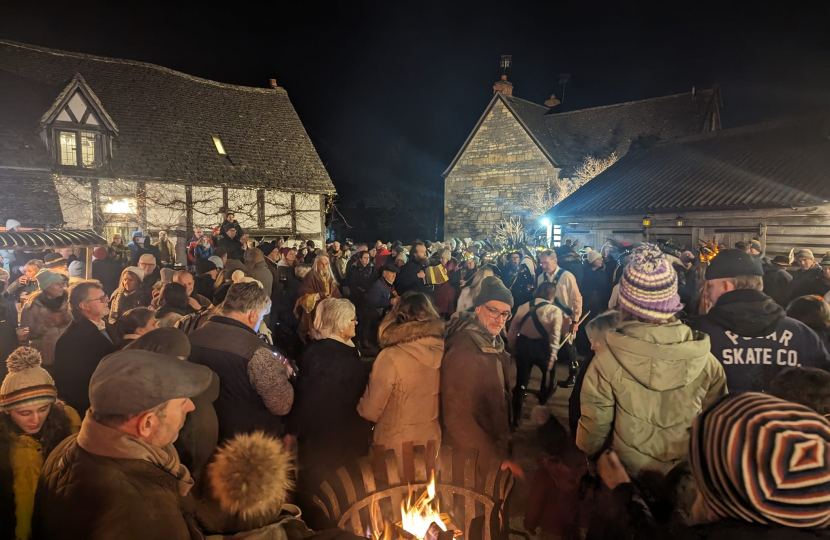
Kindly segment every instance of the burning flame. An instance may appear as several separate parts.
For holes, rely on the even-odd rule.
[[[433,472],[429,483],[425,492],[412,504],[413,493],[411,490],[408,498],[401,504],[402,516],[401,528],[410,533],[419,539],[424,539],[430,526],[433,522],[444,531],[448,530],[441,517],[439,509],[439,501],[435,498],[436,494],[434,472]]]
[[[380,509],[375,500],[370,511],[372,524],[366,532],[366,537],[375,540],[390,540],[394,539],[405,540],[422,540],[435,537],[436,533],[435,528],[430,536],[428,532],[434,523],[442,531],[448,531],[447,526],[450,522],[449,516],[440,514],[439,502],[436,498],[434,471],[425,491],[413,502],[414,489],[410,488],[409,496],[401,504],[401,511],[402,519],[401,523],[393,524],[382,519]]]

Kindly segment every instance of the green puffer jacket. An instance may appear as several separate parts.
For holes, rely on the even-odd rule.
[[[598,353],[586,372],[581,397],[581,416],[577,433],[577,444],[588,456],[599,453],[613,428],[613,447],[630,473],[635,474],[645,467],[666,473],[687,456],[688,431],[695,416],[727,393],[726,378],[722,366],[710,352],[710,340],[707,335],[694,331],[680,321],[657,325],[628,320],[607,336],[607,347]]]

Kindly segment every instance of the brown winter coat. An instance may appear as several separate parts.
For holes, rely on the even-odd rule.
[[[68,301],[68,294],[59,311],[53,311],[42,303],[42,293],[38,292],[29,297],[22,310],[20,326],[29,328],[31,346],[40,352],[43,366],[50,366],[54,363],[55,349],[57,340],[72,320],[69,310]]]
[[[490,467],[498,465],[508,457],[510,392],[509,387],[509,355],[504,349],[504,342],[500,336],[493,336],[479,324],[476,314],[471,312],[457,312],[447,325],[447,336],[441,370],[441,390],[442,421],[444,444],[451,445],[456,453],[472,448],[478,450],[477,473],[477,483],[482,484]]]
[[[376,423],[373,440],[375,445],[394,449],[400,457],[403,442],[413,441],[415,445],[425,445],[430,440],[436,441],[436,447],[440,445],[441,435],[439,420],[439,390],[440,370],[444,348],[443,337],[444,323],[440,320],[424,321],[414,321],[389,326],[380,337],[381,351],[374,363],[367,388],[358,406],[358,411],[363,418]]]

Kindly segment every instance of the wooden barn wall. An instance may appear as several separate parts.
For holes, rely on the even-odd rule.
[[[789,253],[792,248],[809,248],[819,256],[830,249],[830,205],[801,209],[749,210],[714,212],[698,212],[681,214],[684,222],[682,228],[675,225],[677,214],[653,214],[648,232],[649,241],[670,239],[689,248],[696,248],[699,242],[713,239],[731,248],[738,241],[748,241],[754,237],[760,238],[766,254],[770,256]],[[618,216],[590,216],[582,218],[556,217],[556,222],[562,226],[563,240],[578,241],[580,246],[601,247],[609,238],[623,241],[642,242],[646,240],[645,230],[642,224],[643,214]]]

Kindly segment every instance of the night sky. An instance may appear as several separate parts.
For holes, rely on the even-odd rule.
[[[724,101],[723,127],[734,127],[830,103],[830,1],[768,2],[595,2],[577,1],[541,2],[312,2],[122,2],[86,0],[73,2],[4,2],[0,25],[0,37],[50,47],[151,62],[202,77],[228,83],[265,87],[271,77],[287,90],[340,195],[339,206],[353,227],[348,234],[354,238],[375,237],[377,228],[385,239],[430,236],[428,228],[413,222],[404,212],[390,223],[376,224],[359,205],[376,204],[390,194],[408,204],[432,205],[441,216],[444,171],[492,97],[492,84],[500,77],[499,55],[512,54],[514,65],[508,73],[516,96],[541,104],[552,93],[560,94],[559,73],[570,73],[563,111],[690,91],[720,82]]]

